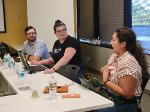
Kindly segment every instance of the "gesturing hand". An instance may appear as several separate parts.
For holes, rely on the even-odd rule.
[[[103,73],[103,69],[104,70],[108,68],[108,65],[106,65],[100,68],[100,72]]]
[[[103,82],[109,81],[108,80],[110,73],[109,69],[107,68],[106,67],[103,71]]]

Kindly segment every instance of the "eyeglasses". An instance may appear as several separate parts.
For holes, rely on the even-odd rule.
[[[67,29],[66,28],[61,30],[56,31],[56,33],[61,33],[66,32]]]

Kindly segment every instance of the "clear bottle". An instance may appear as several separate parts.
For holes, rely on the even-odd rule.
[[[98,35],[97,40],[97,45],[100,45],[101,43],[100,37]]]
[[[25,71],[20,69],[21,70],[17,70],[18,80],[18,86],[20,90],[24,89],[22,88],[25,87],[25,77],[24,79],[25,75]]]
[[[57,99],[57,82],[54,78],[54,76],[52,76],[49,81],[49,92],[50,98],[52,101],[56,101]]]
[[[9,69],[11,65],[9,64],[11,64],[10,61],[11,57],[9,53],[6,54],[7,58],[7,64]]]
[[[98,35],[97,39],[100,40],[100,37]]]
[[[9,61],[9,67],[14,70],[15,66],[15,62],[13,58],[11,57]]]
[[[30,97],[35,98],[39,98],[39,95],[37,90],[35,89],[33,89],[32,92],[32,96]]]
[[[8,61],[7,54],[4,54],[3,62],[4,64],[4,68],[8,68]]]
[[[0,58],[0,66],[4,64],[3,63],[1,57]]]

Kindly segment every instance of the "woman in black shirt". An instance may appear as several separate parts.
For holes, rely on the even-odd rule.
[[[44,73],[52,73],[59,69],[62,66],[67,64],[71,64],[80,66],[81,62],[81,57],[80,46],[80,42],[76,39],[68,35],[66,26],[62,21],[58,20],[56,22],[55,20],[54,31],[55,34],[58,38],[59,39],[55,41],[53,48],[51,57],[49,59],[43,60],[36,62],[33,63],[38,64],[54,64],[52,68],[48,69],[45,70]]]

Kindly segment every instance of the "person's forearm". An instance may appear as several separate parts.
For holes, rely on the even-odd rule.
[[[49,59],[46,59],[44,60],[39,61],[40,63],[44,65],[51,64],[54,62]]]
[[[106,80],[105,85],[117,94],[121,96],[127,98],[125,99],[129,99],[133,96],[131,95],[127,95],[127,94],[120,86],[116,84],[111,82],[112,81],[107,81]]]
[[[57,70],[62,66],[68,64],[71,59],[67,57],[63,57],[52,67],[56,70]]]
[[[62,66],[68,64],[71,59],[72,59],[76,52],[77,51],[73,48],[66,48],[64,55],[53,67],[56,71],[57,70]]]

